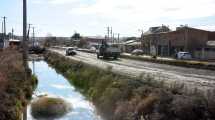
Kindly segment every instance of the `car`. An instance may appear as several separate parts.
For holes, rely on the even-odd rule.
[[[144,54],[143,50],[139,49],[136,49],[132,51],[131,54],[134,55],[143,55]]]
[[[75,48],[67,48],[66,51],[66,56],[71,56],[69,55],[73,56],[77,54],[75,50],[73,49]]]
[[[188,52],[179,52],[176,54],[176,58],[179,59],[188,59],[186,60],[192,59],[192,55]]]

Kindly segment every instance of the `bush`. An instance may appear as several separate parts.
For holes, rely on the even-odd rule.
[[[53,118],[51,119],[56,118],[57,118],[62,116],[66,114],[70,109],[69,105],[63,100],[59,98],[52,98],[46,97],[42,97],[35,101],[31,104],[31,113],[33,117],[38,119],[39,118],[48,119]]]

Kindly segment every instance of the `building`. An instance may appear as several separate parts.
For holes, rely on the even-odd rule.
[[[124,52],[129,53],[130,53],[134,50],[137,49],[141,49],[142,47],[141,46],[141,42],[138,40],[131,40],[124,42],[124,47],[125,45]]]
[[[17,48],[21,46],[21,41],[19,40],[14,39],[10,39],[9,42],[10,49],[11,48]]]
[[[198,29],[189,27],[187,26],[180,26],[174,31],[169,30],[165,31],[162,31],[154,33],[144,34],[142,38],[142,40],[143,48],[146,54],[156,55],[161,56],[172,56],[179,51],[185,51],[190,52],[193,56],[194,57],[200,59],[208,59],[208,57],[204,57],[203,55],[199,55],[197,56],[196,52],[203,49],[208,50],[206,49],[210,47],[207,44],[208,41],[215,41],[215,32],[212,32]]]
[[[165,26],[163,25],[161,26],[148,28],[150,29],[141,36],[142,40],[143,51],[147,54],[155,55],[158,54],[163,54],[163,56],[169,55],[168,54],[168,49],[169,43],[167,39],[169,37],[164,34],[164,33],[168,33],[172,31],[167,27],[169,26]],[[159,52],[163,51],[162,52],[162,53]],[[158,50],[159,49],[161,50]],[[157,53],[158,52],[160,53]]]

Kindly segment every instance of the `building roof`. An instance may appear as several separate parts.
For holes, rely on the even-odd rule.
[[[141,42],[136,42],[138,41],[131,43],[125,45],[132,46],[141,45]]]
[[[151,27],[150,27],[148,31],[143,34],[145,35],[154,34],[158,33],[169,32],[171,31],[168,26],[167,26],[161,25],[163,26]]]
[[[142,43],[136,40],[130,40],[128,41],[127,41],[123,44],[130,46],[140,45]]]
[[[14,39],[10,39],[9,42],[22,42],[20,40]]]
[[[130,41],[126,41],[125,44],[129,44],[137,41],[138,40],[128,40]]]

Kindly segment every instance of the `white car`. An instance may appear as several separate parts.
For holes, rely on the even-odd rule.
[[[133,56],[134,55],[143,55],[144,51],[143,53],[143,50],[139,49],[136,49],[131,52]]]
[[[192,57],[190,53],[188,52],[178,52],[177,55],[177,59],[192,59]]]

